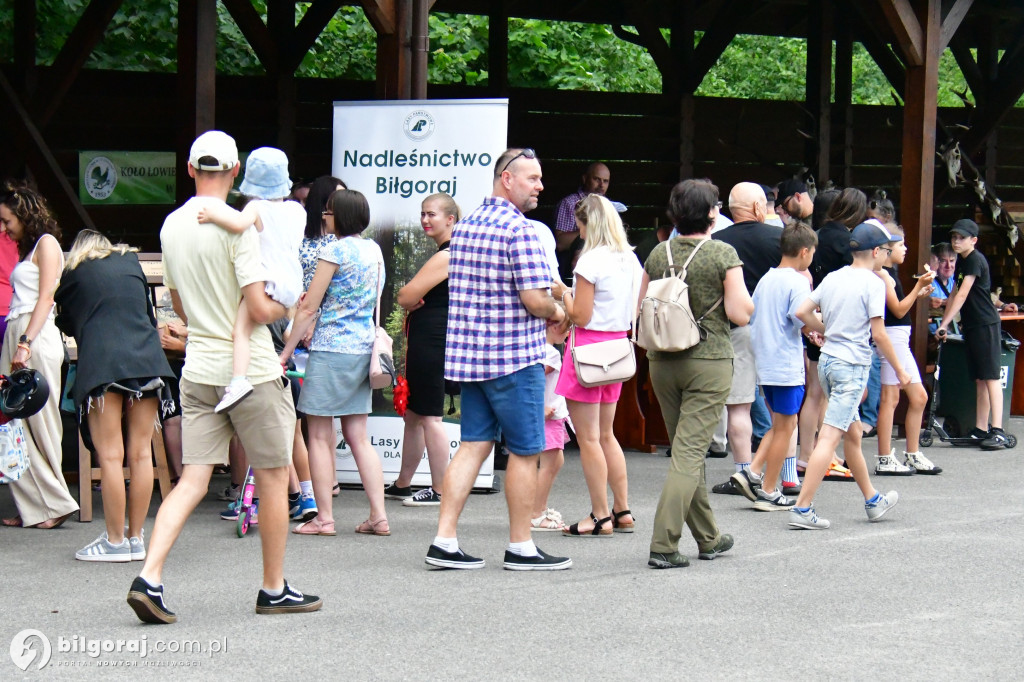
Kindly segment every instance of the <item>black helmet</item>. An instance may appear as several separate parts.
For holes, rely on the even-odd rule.
[[[0,412],[13,419],[26,418],[36,414],[43,408],[50,394],[48,383],[42,374],[38,370],[23,368],[12,373],[0,387]]]

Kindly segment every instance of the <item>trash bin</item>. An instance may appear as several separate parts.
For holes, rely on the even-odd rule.
[[[935,411],[936,416],[944,418],[943,427],[950,437],[964,436],[974,428],[976,413],[976,385],[968,376],[965,346],[962,335],[948,334],[941,350],[941,364],[938,370],[940,399]],[[1003,425],[1008,424],[1013,387],[1015,355],[1020,345],[1019,341],[1003,330],[1001,339],[1000,368],[1000,381],[1003,393]]]

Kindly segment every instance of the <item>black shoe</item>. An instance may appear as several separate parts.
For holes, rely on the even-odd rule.
[[[734,540],[732,536],[728,534],[721,534],[717,543],[711,548],[707,550],[701,550],[699,553],[699,559],[706,560],[714,560],[716,556],[725,552],[732,548],[734,544]]]
[[[712,487],[712,492],[718,494],[745,496],[741,488],[731,479],[731,478],[722,484],[718,484]]]
[[[709,448],[706,454],[706,458],[724,458],[728,456],[727,451],[719,451]]]
[[[993,427],[988,433],[986,438],[979,443],[982,450],[994,450],[1003,449],[1009,446],[1009,441],[1003,429]]]
[[[393,483],[385,487],[384,494],[386,499],[403,500],[411,498],[412,496],[411,486],[403,487],[398,487]]]
[[[572,565],[572,559],[565,557],[557,557],[548,555],[537,547],[537,556],[522,556],[506,550],[504,557],[504,569],[519,571],[548,571],[569,569]]]
[[[140,577],[136,577],[133,582],[128,593],[127,602],[142,622],[158,624],[171,624],[177,621],[177,615],[169,610],[164,601],[164,586],[154,587]]]
[[[686,567],[690,566],[687,557],[677,552],[666,554],[667,553],[650,552],[648,566],[657,569],[664,569]]]
[[[761,478],[751,473],[749,467],[733,474],[730,479],[739,489],[741,494],[749,500],[753,502],[757,500],[757,492],[761,487]]]
[[[877,428],[873,426],[862,432],[862,438],[871,438],[877,436]]]
[[[425,561],[427,564],[441,568],[454,569],[480,569],[484,567],[485,563],[483,559],[471,556],[465,553],[461,549],[454,552],[448,552],[437,546],[432,544],[429,548]]]
[[[302,613],[317,611],[322,607],[323,602],[320,597],[312,595],[305,595],[292,587],[285,581],[283,594],[272,596],[262,589],[259,591],[255,609],[257,614],[269,614]]]

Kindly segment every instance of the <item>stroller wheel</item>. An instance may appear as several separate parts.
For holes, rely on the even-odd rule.
[[[919,443],[921,447],[931,447],[933,443],[933,435],[930,429],[921,432],[919,439]]]

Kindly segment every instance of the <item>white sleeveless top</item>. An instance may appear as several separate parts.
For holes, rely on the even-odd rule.
[[[33,262],[35,251],[41,241],[48,237],[56,241],[55,236],[48,234],[43,234],[26,258],[17,264],[11,274],[10,281],[13,288],[13,293],[10,305],[10,311],[6,319],[11,320],[15,319],[23,314],[32,312],[39,298],[40,282],[40,275],[38,266]],[[64,256],[61,250],[60,263],[57,277],[52,284],[55,291],[60,279],[59,274],[64,268]],[[50,319],[54,316],[54,310],[52,306],[49,312]]]

